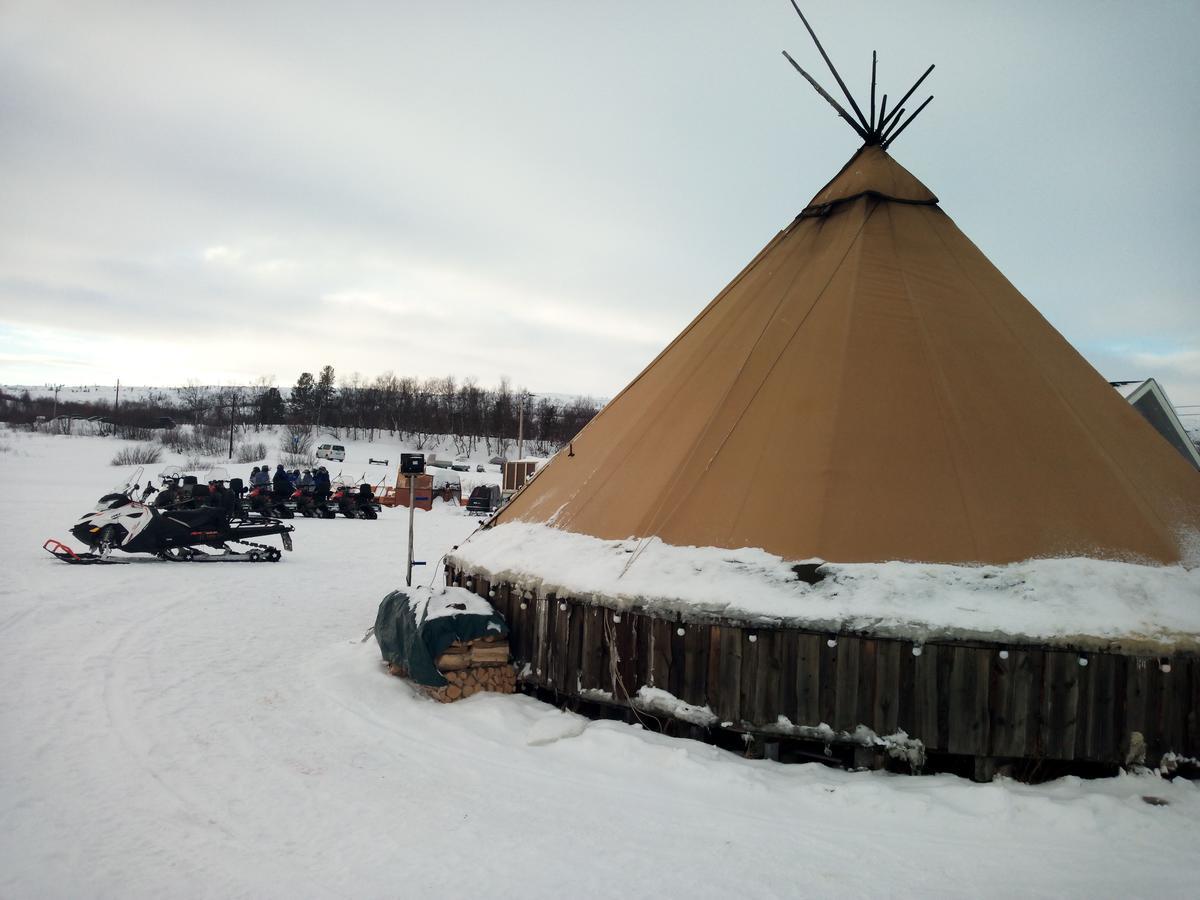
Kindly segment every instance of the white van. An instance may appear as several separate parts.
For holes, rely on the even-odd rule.
[[[326,443],[319,445],[316,451],[316,457],[318,458],[341,462],[346,459],[345,448],[343,445],[331,444]]]

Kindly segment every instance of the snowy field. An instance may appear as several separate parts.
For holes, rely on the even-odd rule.
[[[45,537],[67,538],[69,526],[129,470],[108,466],[119,440],[16,434],[0,428],[0,883],[0,897],[410,897],[446,893],[501,897],[892,896],[1194,897],[1200,864],[1200,787],[1151,775],[1028,786],[1002,781],[983,786],[950,776],[910,777],[746,760],[699,743],[661,737],[614,722],[593,723],[522,696],[480,695],[445,707],[418,696],[405,682],[383,674],[375,641],[360,642],[384,594],[402,583],[407,511],[386,509],[378,522],[296,520],[295,551],[278,564],[66,566],[40,549]],[[421,580],[437,575],[436,560],[478,524],[454,507],[417,513],[418,557],[429,561]]]

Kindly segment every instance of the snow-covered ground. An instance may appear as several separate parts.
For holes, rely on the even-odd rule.
[[[1028,786],[1002,781],[983,786],[949,776],[911,777],[746,760],[695,742],[669,739],[613,722],[592,723],[523,696],[479,695],[449,706],[431,702],[382,670],[374,641],[360,642],[382,596],[402,581],[407,512],[386,510],[378,522],[296,520],[295,551],[278,564],[65,566],[40,550],[44,537],[58,536],[127,470],[107,465],[120,441],[31,435],[0,433],[0,897],[402,897],[451,892],[505,897],[620,896],[1194,896],[1200,863],[1200,788],[1150,775]],[[437,575],[436,560],[478,524],[452,507],[417,513],[418,556],[429,561],[420,578]]]

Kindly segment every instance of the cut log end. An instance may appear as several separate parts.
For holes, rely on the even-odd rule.
[[[443,673],[449,683],[439,688],[427,687],[423,689],[428,696],[440,702],[447,703],[468,697],[481,692],[515,693],[517,682],[515,669],[510,665],[489,665],[469,667],[465,669]]]

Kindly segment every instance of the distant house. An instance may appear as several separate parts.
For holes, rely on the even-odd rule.
[[[1146,420],[1156,430],[1186,459],[1200,471],[1200,453],[1186,431],[1175,410],[1160,385],[1152,378],[1141,382],[1135,381],[1110,382]]]

